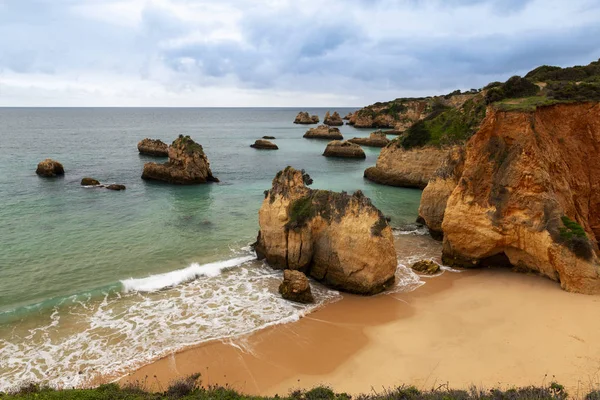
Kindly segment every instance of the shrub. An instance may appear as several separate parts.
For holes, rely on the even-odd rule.
[[[573,252],[577,257],[588,260],[593,256],[593,248],[582,226],[577,223],[566,216],[562,216],[561,220],[564,226],[559,228],[560,238],[563,244]]]
[[[548,86],[548,97],[558,100],[587,101],[600,101],[600,82],[583,82],[579,84],[572,82],[560,83],[553,83]]]
[[[426,125],[426,121],[422,120],[412,125],[410,128],[408,128],[404,135],[400,140],[401,146],[405,149],[410,149],[416,147],[420,147],[425,145],[429,142],[431,138],[431,134]]]
[[[199,373],[174,381],[167,389],[166,394],[169,398],[173,398],[178,399],[189,395],[199,388],[198,381],[200,377]]]
[[[486,103],[489,104],[508,98],[517,98],[533,96],[539,92],[539,87],[530,81],[518,76],[513,76],[507,80],[504,84],[498,86],[494,86],[489,89],[486,95]]]

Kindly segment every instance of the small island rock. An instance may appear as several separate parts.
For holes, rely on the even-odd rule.
[[[277,139],[273,136],[263,136],[262,139],[271,140]]]
[[[121,184],[111,184],[104,187],[107,188],[105,189],[117,191],[124,190],[126,189],[126,186]]]
[[[343,125],[343,121],[341,117],[338,112],[334,112],[333,114],[330,114],[328,110],[325,116],[324,120],[324,124],[330,126],[341,126]]]
[[[437,274],[440,270],[440,266],[436,263],[430,260],[422,260],[415,263],[411,267],[413,271],[423,274],[428,275],[432,275]]]
[[[314,299],[308,279],[305,274],[299,271],[287,269],[289,270],[284,270],[284,279],[279,288],[279,292],[284,299],[305,304],[314,303]]]
[[[273,150],[277,150],[279,146],[267,140],[258,139],[260,140],[256,140],[254,144],[250,145],[250,147],[257,149]]]
[[[180,135],[169,147],[169,158],[168,162],[162,164],[152,163],[146,163],[143,170],[142,179],[163,181],[176,184],[199,184],[209,182],[218,182],[218,179],[213,176],[210,167],[209,161],[203,150],[202,146],[193,141],[189,136]]]
[[[168,157],[168,145],[160,140],[146,138],[138,143],[137,147],[140,154],[159,157]]]
[[[43,177],[53,177],[61,175],[64,175],[64,170],[63,166],[60,162],[50,159],[45,159],[39,163],[36,170],[36,174]]]
[[[357,144],[362,146],[377,147],[384,147],[391,142],[387,137],[385,132],[380,130],[371,133],[368,138],[358,138],[356,137],[347,141]]]
[[[329,127],[325,125],[321,125],[317,127],[309,129],[303,136],[305,138],[312,138],[334,140],[342,140],[343,137],[338,128],[333,127]]]
[[[357,158],[362,159],[366,158],[364,151],[359,145],[352,143],[348,141],[343,141],[335,140],[328,143],[323,155],[327,157]]]
[[[100,182],[97,180],[93,178],[88,177],[84,177],[81,181],[81,185],[86,186],[95,186],[100,185]]]
[[[319,116],[315,115],[310,116],[308,112],[299,112],[294,122],[296,124],[314,124],[319,123]]]

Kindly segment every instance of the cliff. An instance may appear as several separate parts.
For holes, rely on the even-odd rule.
[[[444,241],[442,258],[446,264],[467,267],[491,265],[508,265],[520,270],[536,272],[560,283],[565,290],[583,293],[600,293],[600,266],[597,240],[600,236],[600,105],[596,102],[540,106],[531,111],[503,111],[491,106],[481,128],[468,142],[463,161],[458,157],[436,176],[425,191],[421,203],[421,217],[436,230],[441,216]]]
[[[305,183],[311,183],[309,176],[288,166],[274,178],[271,189],[265,192],[265,198],[259,212],[260,230],[255,248],[258,257],[267,261],[273,268],[299,270],[330,287],[354,293],[371,294],[381,292],[392,285],[397,264],[391,228],[380,211],[359,191],[352,195],[321,190],[310,190]]]

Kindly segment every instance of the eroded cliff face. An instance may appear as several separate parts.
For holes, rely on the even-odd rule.
[[[321,190],[311,190],[304,184],[309,178],[300,171],[288,167],[274,178],[272,188],[268,191],[259,213],[260,230],[255,248],[259,259],[265,259],[273,268],[298,270],[331,287],[353,293],[370,294],[381,292],[392,285],[397,264],[391,228],[380,211],[360,192],[351,195]]]
[[[597,240],[600,236],[600,105],[596,102],[539,107],[533,112],[505,112],[489,109],[480,130],[468,141],[463,167],[452,170],[457,174],[441,179],[434,179],[422,198],[421,215],[435,228],[440,214],[444,216],[441,226],[444,237],[443,259],[445,263],[467,267],[490,264],[509,264],[517,269],[537,272],[559,282],[565,290],[583,293],[600,293],[600,269]],[[439,207],[454,181],[458,182],[449,196],[444,210]]]
[[[426,147],[407,150],[393,142],[381,150],[375,167],[371,167],[365,170],[364,175],[367,179],[381,184],[404,187],[425,188],[430,180],[447,156],[450,149],[441,149],[433,147]]]

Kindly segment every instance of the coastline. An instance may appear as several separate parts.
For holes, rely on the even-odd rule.
[[[162,390],[172,380],[199,372],[205,385],[227,385],[244,393],[265,395],[284,394],[296,388],[308,388],[321,384],[331,385],[335,390],[356,394],[405,384],[428,390],[445,383],[454,388],[522,386],[556,381],[563,384],[573,396],[599,384],[600,349],[594,347],[600,327],[597,315],[600,298],[563,292],[555,282],[536,276],[518,274],[500,268],[458,273],[445,273],[438,277],[426,278],[426,284],[411,292],[386,294],[369,298],[345,295],[342,300],[328,305],[293,323],[274,326],[240,338],[203,344],[171,355],[143,367],[122,379],[121,383],[142,382],[149,390]]]

